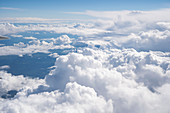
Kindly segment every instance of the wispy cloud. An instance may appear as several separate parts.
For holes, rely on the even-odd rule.
[[[0,7],[0,9],[7,10],[21,10],[18,8],[6,7]]]
[[[0,23],[54,23],[69,22],[76,22],[74,21],[78,22],[76,21],[80,22],[81,20],[81,22],[85,20],[75,19],[50,19],[44,18],[30,17],[24,17],[16,18],[12,18],[6,17],[8,18],[0,18]],[[22,9],[21,11],[23,11]]]
[[[170,21],[170,19],[168,15],[170,13],[170,9],[169,8],[165,9],[154,10],[148,11],[132,11],[128,10],[116,11],[95,11],[89,10],[82,12],[64,12],[70,14],[85,15],[93,17],[100,18],[113,19],[111,20],[115,19],[118,20],[122,19],[127,20],[133,20],[131,19],[135,20],[146,21],[146,20],[151,22],[154,21]]]

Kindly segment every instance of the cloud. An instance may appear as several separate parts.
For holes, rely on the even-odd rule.
[[[149,103],[156,107],[158,101],[164,102],[160,98],[159,94],[157,94],[157,88],[161,87],[165,84],[169,84],[170,80],[168,76],[167,76],[169,72],[167,68],[162,65],[169,65],[169,61],[166,61],[167,57],[163,55],[165,53],[160,53],[160,56],[156,53],[138,52],[132,49],[118,50],[117,49],[105,52],[99,50],[99,51],[91,49],[86,49],[78,53],[72,53],[65,56],[61,56],[56,59],[55,68],[50,74],[46,76],[46,81],[49,86],[53,89],[58,89],[63,92],[65,85],[69,82],[76,82],[81,85],[93,88],[98,94],[103,96],[107,99],[112,99],[115,108],[117,113],[121,113],[125,111],[129,113],[134,112],[143,112],[143,110],[146,112],[152,111],[154,108],[145,103]],[[160,60],[159,56],[160,57],[165,60]],[[159,100],[155,100],[158,96]],[[168,109],[168,105],[164,108]],[[157,108],[155,108],[155,112],[157,112]],[[134,110],[134,106],[136,106]],[[162,105],[159,106],[163,107]]]
[[[0,97],[5,94],[9,91],[11,90],[15,90],[19,91],[21,89],[25,87],[36,88],[41,84],[42,85],[44,84],[44,80],[38,79],[32,79],[22,76],[24,75],[15,76],[10,73],[8,73],[4,71],[0,71],[0,79],[1,77],[0,82]]]
[[[20,10],[20,8],[16,8],[8,7],[0,7],[1,10]]]
[[[170,10],[170,9],[159,9],[159,10],[143,11],[131,11],[127,10],[119,11],[92,11],[88,10],[84,12],[65,12],[68,13],[73,14],[84,15],[88,15],[93,17],[102,18],[106,18],[116,20],[120,20],[118,19],[125,20],[131,20],[136,21],[136,20],[148,22],[163,21],[170,21],[170,18],[166,15],[169,14]],[[151,17],[153,18],[150,18]],[[158,18],[155,18],[156,17]]]
[[[54,43],[59,44],[67,44],[72,42],[68,36],[67,35],[63,35],[61,36],[56,38],[56,40],[54,39],[55,40]]]
[[[39,53],[37,52],[42,53],[50,53],[49,49],[50,50],[57,49],[74,48],[74,47],[68,44],[69,43],[71,42],[69,37],[66,35],[62,35],[62,36],[55,39],[54,38],[50,39],[50,42],[46,42],[45,40],[37,40],[37,38],[33,37],[26,37],[26,39],[32,39],[32,41],[28,41],[30,42],[26,44],[22,42],[17,43],[12,46],[4,46],[0,47],[1,51],[0,56],[13,55],[18,55],[22,57],[23,55],[30,54]],[[60,42],[64,42],[60,44],[62,45],[56,45],[59,43],[55,41],[58,41],[60,40]],[[51,56],[55,56],[57,55],[53,55]]]
[[[59,55],[57,53],[53,53],[48,56],[51,56],[55,58],[57,58]]]
[[[57,19],[43,18],[29,17],[19,17],[13,18],[7,17],[5,18],[0,18],[0,23],[58,23],[71,22],[80,21],[80,22],[84,20],[74,19]]]
[[[168,46],[170,42],[170,32],[167,30],[163,31],[155,30],[151,30],[146,32],[141,32],[136,35],[137,34],[132,34],[127,37],[131,38],[130,40],[122,44],[122,46],[126,47],[130,48],[128,47],[135,48],[137,50],[141,50],[145,51],[150,50],[165,51],[168,51],[169,53],[170,49],[169,46]]]
[[[111,113],[115,112],[118,113],[124,113],[125,111],[128,113],[141,113],[146,112],[163,113],[168,113],[170,109],[168,105],[170,104],[169,97],[170,79],[169,72],[170,74],[169,67],[170,62],[169,59],[170,54],[166,52],[139,52],[134,49],[111,49],[107,48],[103,49],[97,49],[94,47],[88,47],[77,50],[77,53],[71,53],[67,55],[58,56],[52,70],[44,79],[40,80],[26,78],[22,76],[14,76],[10,74],[3,71],[1,73],[1,88],[3,92],[0,94],[4,94],[11,90],[17,90],[18,92],[12,100],[4,99],[0,99],[2,100],[0,108],[1,111],[6,112],[15,111],[28,112],[73,112],[106,113],[104,112]]]
[[[38,38],[32,37],[24,37],[24,39],[30,39],[33,40]]]
[[[7,65],[3,65],[5,66],[0,66],[0,69],[9,69],[11,67]]]
[[[91,113],[95,113],[95,112],[99,113],[103,113],[108,112],[106,113],[111,113],[113,112],[113,108],[112,101],[110,100],[106,101],[102,96],[97,96],[96,92],[91,88],[79,85],[80,84],[74,83],[68,83],[63,93],[57,91],[47,92],[36,94],[34,94],[27,96],[19,94],[15,95],[18,96],[14,99],[10,100],[3,100],[4,104],[2,104],[2,101],[0,102],[1,106],[0,105],[0,110],[5,113],[6,112],[17,112],[17,111],[25,113],[28,112],[51,112],[56,113],[54,112],[61,113],[65,112],[68,113],[80,113],[78,112],[84,113],[86,112]]]
[[[84,48],[86,49],[79,50],[78,53],[71,53],[67,55],[63,56],[59,56],[56,60],[55,67],[45,79],[36,79],[26,78],[22,76],[14,76],[1,70],[1,96],[11,90],[17,90],[18,92],[13,99],[9,100],[7,99],[3,99],[0,107],[1,111],[6,112],[12,111],[35,112],[43,112],[41,111],[50,112],[87,112],[94,113],[92,112],[111,113],[115,112],[118,113],[122,113],[125,111],[128,113],[136,112],[140,113],[145,112],[150,112],[159,113],[163,112],[168,113],[169,111],[169,82],[169,70],[168,66],[170,61],[168,59],[169,54],[161,52],[138,52],[133,49],[127,49],[121,50],[117,49],[107,50],[96,50],[92,48]],[[21,108],[18,106],[24,106]]]
[[[103,29],[93,28],[93,24],[84,24],[84,23],[79,27],[74,27],[78,24],[65,24],[67,25],[61,24],[41,24],[33,25],[35,24],[27,25],[23,25],[17,26],[13,24],[9,23],[3,23],[1,24],[0,25],[0,31],[1,29],[0,33],[3,35],[11,33],[15,33],[28,31],[32,30],[30,31],[54,31],[56,33],[64,33],[76,35],[87,36],[91,36],[95,35],[99,33],[104,33],[107,32],[105,33],[109,32]]]
[[[24,37],[21,35],[10,35],[13,37]]]
[[[78,38],[70,38],[69,35],[62,35],[58,37],[53,37],[46,39],[36,39],[29,41],[29,43],[18,42],[12,46],[6,46],[2,45],[0,55],[20,55],[31,54],[39,52],[46,53],[50,56],[56,58],[54,66],[49,67],[50,73],[43,79],[34,79],[21,76],[15,76],[4,71],[0,71],[0,96],[9,95],[10,90],[17,90],[17,94],[11,99],[5,99],[1,98],[0,105],[0,111],[5,112],[51,112],[68,113],[72,112],[77,113],[139,113],[169,113],[170,109],[169,107],[170,101],[169,95],[170,85],[170,55],[169,51],[170,35],[169,29],[170,27],[168,14],[170,9],[161,9],[163,10],[145,11],[119,11],[107,12],[89,11],[78,14],[85,14],[101,18],[89,23],[52,24],[31,24],[19,25],[8,23],[4,23],[0,24],[0,33],[5,34],[16,33],[28,31],[44,31],[76,35],[81,36]],[[59,53],[48,51],[55,49],[61,49],[64,51],[68,51],[64,48],[74,48],[65,55],[60,55]]]

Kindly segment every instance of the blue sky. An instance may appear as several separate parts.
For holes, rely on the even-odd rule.
[[[30,17],[49,18],[57,18],[61,19],[74,18],[72,19],[79,18],[85,18],[81,15],[76,15],[65,13],[66,12],[82,12],[87,10],[102,11],[106,11],[125,10],[152,10],[156,9],[169,8],[170,6],[170,0],[0,0],[0,14],[2,18],[5,17]]]

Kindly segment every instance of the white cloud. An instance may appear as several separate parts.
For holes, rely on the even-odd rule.
[[[170,109],[168,105],[170,104],[169,97],[169,87],[170,79],[169,72],[170,74],[169,67],[170,62],[169,57],[170,53],[156,52],[138,52],[133,49],[122,49],[124,50],[116,49],[96,49],[93,47],[78,50],[77,53],[71,53],[67,55],[58,57],[52,71],[47,75],[45,79],[41,80],[29,79],[22,76],[13,76],[10,74],[2,71],[1,74],[2,78],[0,83],[2,83],[1,87],[3,94],[10,90],[15,89],[20,91],[17,94],[14,98],[10,100],[6,99],[1,99],[0,105],[0,110],[4,112],[11,112],[9,111],[18,112],[67,112],[79,112],[83,113],[87,112],[92,113],[106,113],[124,113],[125,111],[128,113],[141,113],[145,112],[148,113],[152,112],[157,113],[168,113]],[[46,80],[46,84],[42,81]]]
[[[6,44],[0,44],[0,46],[4,46]]]
[[[108,32],[108,31],[101,29],[93,28],[91,25],[87,24],[83,24],[81,25],[85,27],[80,28],[82,27],[75,27],[75,24],[43,24],[33,25],[35,24],[28,25],[24,25],[16,26],[13,24],[7,23],[3,23],[1,24],[0,25],[0,31],[1,35],[5,35],[5,34],[21,32],[33,30],[31,31],[54,31],[56,33],[66,33],[75,35],[88,36],[92,36],[99,33]]]
[[[66,35],[63,35],[59,37],[55,40],[55,43],[60,44],[66,44],[71,43],[71,42],[70,38]]]
[[[170,61],[167,61],[168,57],[162,53],[159,55],[156,53],[138,52],[134,50],[115,50],[105,52],[88,49],[86,50],[80,51],[82,54],[73,53],[66,56],[61,56],[56,59],[55,65],[56,69],[52,70],[50,74],[46,77],[46,81],[49,86],[53,89],[58,89],[62,91],[64,90],[65,86],[68,82],[76,82],[81,85],[93,88],[98,94],[103,96],[107,99],[112,99],[115,108],[117,113],[121,113],[125,111],[129,113],[134,112],[150,112],[154,109],[156,109],[154,112],[158,112],[156,107],[158,103],[156,102],[160,101],[164,103],[160,98],[163,95],[159,96],[156,92],[157,87],[160,87],[167,83],[169,84],[170,80],[167,74],[169,69],[160,66],[169,65]],[[167,108],[168,110],[168,106],[162,106],[162,104],[158,105]]]
[[[4,66],[0,66],[0,69],[9,69],[11,67],[7,65],[2,65]]]
[[[35,24],[25,25],[17,25],[6,23],[7,24],[4,23],[0,24],[0,33],[3,35],[11,33],[14,33],[28,31],[32,30],[33,31],[52,31],[56,33],[66,33],[76,35],[83,36],[83,43],[90,44],[98,42],[104,42],[99,45],[104,45],[121,48],[135,48],[136,50],[143,51],[153,50],[157,51],[161,50],[162,51],[169,51],[168,44],[170,43],[169,36],[169,18],[170,17],[166,16],[169,11],[169,9],[161,9],[163,10],[145,11],[124,11],[102,12],[97,12],[89,11],[87,12],[91,14],[96,13],[101,15],[102,13],[108,15],[114,14],[115,18],[113,19],[107,18],[109,19],[99,19],[95,20],[90,23],[82,23],[60,24],[41,24],[33,25]],[[59,40],[59,36],[58,39],[54,39],[59,42],[61,42],[61,38],[60,41]],[[157,19],[155,19],[153,18],[153,15],[155,18],[157,17],[161,17]],[[145,16],[151,19],[151,20],[145,18]],[[66,40],[70,43],[71,40]],[[106,17],[103,14],[102,17]],[[110,44],[107,43],[110,41]]]
[[[53,54],[48,55],[53,57],[56,58],[60,56],[56,53],[51,53]]]
[[[66,35],[62,35],[56,38],[51,38],[45,39],[43,40],[48,40],[52,41],[56,44],[60,45],[65,44],[70,44],[72,41],[72,39]]]
[[[49,55],[57,59],[54,66],[47,68],[52,70],[50,72],[43,80],[27,78],[22,76],[14,76],[3,71],[0,72],[0,96],[11,90],[17,90],[18,92],[13,99],[1,99],[0,104],[0,110],[4,112],[20,112],[24,113],[29,112],[48,112],[85,113],[165,113],[169,113],[170,109],[169,107],[170,101],[169,95],[170,83],[170,59],[169,46],[170,40],[169,23],[170,19],[167,15],[169,14],[169,9],[162,9],[164,10],[146,11],[126,11],[102,12],[88,11],[80,14],[84,14],[102,18],[91,23],[51,24],[32,24],[26,25],[0,24],[0,33],[5,34],[29,31],[53,31],[56,33],[67,33],[75,35],[82,36],[76,39],[71,38],[67,35],[63,35],[59,37],[39,40],[38,39],[32,40],[26,44],[21,42],[12,46],[6,46],[0,47],[0,55],[18,55],[22,56],[26,54],[32,54],[37,52],[50,53]],[[61,56],[56,53],[49,52],[49,49],[58,49],[61,48],[74,48],[77,50],[66,55]],[[75,48],[77,44],[79,48]],[[82,46],[86,44],[88,46]]]
[[[119,11],[92,11],[88,10],[84,12],[66,12],[68,13],[82,15],[87,15],[100,18],[107,18],[115,20],[119,20],[119,19],[123,20],[127,20],[130,21],[128,20],[136,21],[136,20],[148,22],[159,21],[170,21],[170,19],[167,15],[170,13],[170,9],[162,9],[158,10],[144,11],[131,11],[127,10]]]
[[[45,84],[44,81],[45,80],[37,79],[32,79],[22,76],[24,75],[15,76],[10,73],[4,72],[5,71],[0,71],[0,79],[1,77],[0,82],[0,97],[5,94],[9,91],[11,90],[15,90],[19,91],[21,89],[25,87],[36,88],[41,84],[41,85]]]
[[[38,38],[32,37],[24,37],[24,39],[30,39],[33,40]]]
[[[21,10],[18,8],[6,7],[0,7],[0,9],[7,10]]]
[[[170,32],[167,30],[163,31],[156,30],[152,30],[145,32],[141,32],[136,35],[132,34],[128,36],[131,39],[122,44],[123,47],[127,47],[130,48],[128,47],[135,48],[137,50],[151,50],[164,51],[168,51],[168,52],[170,51],[170,47],[168,46],[170,42]]]
[[[60,23],[69,22],[73,22],[77,21],[75,22],[80,21],[80,22],[83,20],[75,19],[55,19],[43,18],[29,17],[22,17],[12,18],[8,17],[6,18],[0,18],[0,23]],[[22,9],[17,9],[20,10]]]
[[[55,43],[56,40],[52,40],[51,42],[47,42],[44,40],[37,40],[33,37],[29,38],[31,37],[28,38],[27,36],[27,40],[28,39],[35,39],[26,44],[22,42],[20,42],[16,44],[13,45],[15,46],[4,46],[0,47],[0,48],[2,51],[0,52],[0,56],[11,55],[18,55],[22,57],[23,55],[28,54],[39,53],[37,52],[42,53],[50,53],[49,50],[52,49],[61,49],[70,48],[74,48],[74,47],[66,43],[69,43],[64,41],[70,41],[68,40],[63,40],[63,44],[61,45],[55,45],[56,41]],[[69,38],[66,34],[65,37],[67,37],[69,40]]]
[[[24,37],[21,35],[10,35],[13,37]]]
[[[64,113],[62,112],[69,113],[97,113],[112,113],[113,109],[112,101],[111,100],[107,101],[101,96],[97,96],[96,92],[91,88],[79,85],[80,84],[74,83],[68,83],[64,92],[62,93],[57,91],[47,92],[37,94],[33,94],[28,96],[23,95],[22,97],[20,94],[17,94],[21,96],[14,98],[16,99],[8,100],[4,100],[0,102],[1,106],[0,107],[0,111],[1,109],[2,113],[9,112],[20,112],[24,113],[31,112],[37,112],[35,113],[43,112],[50,113],[48,112],[59,113]]]
[[[169,30],[170,28],[170,22],[158,22],[157,24],[160,28]]]

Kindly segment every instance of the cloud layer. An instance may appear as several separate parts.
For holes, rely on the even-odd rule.
[[[22,56],[27,54],[42,53],[48,53],[49,56],[56,58],[54,66],[50,67],[51,71],[44,79],[32,78],[25,77],[22,75],[16,76],[3,70],[11,67],[7,65],[0,66],[0,111],[3,113],[26,113],[30,112],[35,113],[47,113],[51,112],[56,113],[125,113],[169,113],[170,96],[170,31],[170,18],[166,15],[170,13],[168,8],[163,10],[151,11],[129,11],[107,12],[99,12],[89,11],[82,13],[78,12],[75,14],[85,14],[97,17],[98,19],[89,23],[52,24],[24,24],[0,23],[0,33],[3,35],[8,35],[15,39],[20,38],[29,42],[22,43],[24,42],[15,43],[9,46],[2,44],[0,48],[0,56],[17,55]],[[62,33],[62,35],[49,38],[44,38],[40,39],[33,36],[30,37],[18,34],[20,33],[30,31],[45,31],[49,32]],[[65,54],[56,53],[51,50],[58,50],[65,51]],[[10,96],[10,91],[17,91],[16,95]],[[70,33],[73,37],[69,36]]]
[[[21,76],[13,76],[5,72],[1,72],[1,88],[4,93],[10,90],[18,90],[18,92],[14,99],[10,100],[2,99],[2,106],[0,107],[1,111],[8,112],[12,111],[15,112],[81,112],[83,113],[88,112],[93,113],[97,112],[102,113],[106,112],[110,113],[114,112],[118,113],[122,113],[125,111],[128,113],[144,113],[142,112],[150,113],[148,112],[161,113],[161,112],[168,113],[169,111],[169,90],[170,86],[169,65],[169,53],[157,52],[138,52],[133,49],[125,49],[123,50],[113,49],[109,51],[107,50],[95,50],[91,48],[87,48],[78,51],[78,53],[71,53],[67,55],[61,56],[56,59],[55,68],[46,76],[45,80],[45,84],[39,80],[33,80],[25,78]]]

